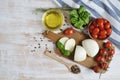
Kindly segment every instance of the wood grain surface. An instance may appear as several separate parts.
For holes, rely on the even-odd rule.
[[[61,38],[65,36],[70,37],[68,38],[72,38],[75,39],[76,43],[76,45],[82,45],[81,42],[86,39],[90,39],[88,35],[78,31],[74,30],[72,34],[70,35],[65,35],[64,32],[64,31],[58,34],[54,33],[50,31],[45,31],[43,34],[44,36],[50,39],[56,44],[57,41]],[[80,64],[81,64],[86,67],[89,68],[91,68],[96,65],[96,63],[94,59],[95,58],[89,57],[87,56],[86,60],[81,62],[76,62]],[[57,47],[55,48],[55,52],[61,56],[62,56],[73,61],[74,61],[74,50],[72,54],[73,55],[68,56],[68,57],[63,55]],[[102,47],[103,41],[101,41],[97,40],[98,43],[100,48]]]
[[[59,7],[55,2],[54,0],[0,0],[0,80],[98,80],[99,74],[96,74],[91,70],[81,65],[78,66],[81,68],[81,74],[77,74],[77,75],[70,73],[67,68],[63,65],[52,59],[44,55],[44,51],[47,49],[51,50],[53,53],[54,51],[55,44],[48,39],[43,36],[42,33],[45,29],[42,23],[42,19],[43,12],[35,12],[35,9],[40,7],[45,8],[52,8]],[[120,65],[119,59],[120,55],[120,51],[116,46],[116,53],[111,63],[109,71],[100,78],[103,80],[119,80],[120,78],[120,73],[119,69]],[[60,57],[61,58],[66,61],[71,63],[75,63],[64,58]]]

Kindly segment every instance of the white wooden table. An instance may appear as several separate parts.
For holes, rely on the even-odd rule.
[[[34,10],[39,7],[46,8],[55,7],[59,7],[55,4],[54,0],[0,0],[0,80],[62,80],[98,80],[99,74],[94,73],[92,70],[86,68],[81,65],[78,66],[80,67],[82,72],[79,74],[73,74],[69,72],[65,66],[44,55],[44,52],[46,48],[47,48],[53,51],[54,45],[53,43],[48,41],[48,39],[43,37],[41,33],[45,30],[42,23],[41,18],[43,14],[42,12],[36,14]],[[102,75],[101,80],[119,80],[120,78],[120,53],[120,49],[116,48],[116,53],[110,65],[110,67],[109,71]],[[63,58],[65,60],[72,63],[74,63],[68,60]]]

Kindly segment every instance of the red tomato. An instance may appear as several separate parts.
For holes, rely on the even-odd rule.
[[[104,39],[108,36],[104,35],[101,35],[100,34],[99,39]]]
[[[89,32],[92,33],[94,28],[93,24],[92,26],[91,24],[89,27]]]
[[[105,18],[104,20],[103,18],[104,24],[108,22]]]
[[[98,29],[100,28],[94,28],[93,30],[93,34],[98,34],[100,30]]]
[[[103,48],[99,50],[99,54],[102,56],[106,55],[107,54],[106,49]]]
[[[110,28],[105,31],[107,31],[107,35],[110,35],[112,33],[112,29]]]
[[[114,55],[115,52],[114,49],[112,49],[108,51],[109,56],[110,55]]]
[[[99,73],[100,68],[101,67],[97,65],[93,67],[94,72]]]
[[[109,22],[110,21],[105,20],[107,19],[102,18],[98,18],[94,20],[89,27],[89,32],[90,32],[92,37],[95,39],[97,38],[98,39],[105,39],[110,35],[112,31],[111,26]]]
[[[93,30],[95,28],[94,25],[90,25],[89,28],[89,29]]]
[[[101,64],[101,68],[106,70],[108,67],[108,63],[105,63],[105,62]]]
[[[97,26],[96,27],[97,23],[96,18],[92,23],[96,28]]]
[[[99,27],[100,30],[104,30],[104,25],[102,25],[100,26]]]
[[[72,28],[68,28],[65,30],[65,34],[68,35],[72,34],[73,33],[73,29]]]
[[[101,32],[100,30],[100,35],[106,35],[107,33],[107,31],[106,30],[102,30]]]
[[[108,56],[106,56],[105,59],[107,61],[111,61],[112,59],[112,57]]]
[[[99,26],[103,26],[103,20],[104,19],[100,18],[96,20],[98,21],[97,22]]]
[[[105,61],[105,58],[102,56],[98,56],[96,60],[96,61],[100,63]]]
[[[105,43],[105,47],[107,48],[111,48],[112,47],[112,43],[109,41]]]
[[[110,23],[106,23],[104,27],[106,28],[104,29],[109,29],[110,27]]]
[[[95,39],[99,38],[98,37],[98,35],[96,34],[92,34],[92,37]]]

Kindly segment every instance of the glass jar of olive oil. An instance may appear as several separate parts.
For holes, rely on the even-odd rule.
[[[51,10],[46,11],[43,16],[42,20],[45,26],[48,30],[54,30],[58,29],[63,25],[64,21],[64,17],[61,11],[59,10],[53,9],[49,9]]]

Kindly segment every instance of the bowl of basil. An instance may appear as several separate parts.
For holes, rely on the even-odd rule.
[[[70,17],[70,21],[73,26],[74,27],[81,30],[85,29],[88,24],[89,24],[90,20],[90,14],[82,4],[78,9],[74,9],[70,11],[69,15]]]

